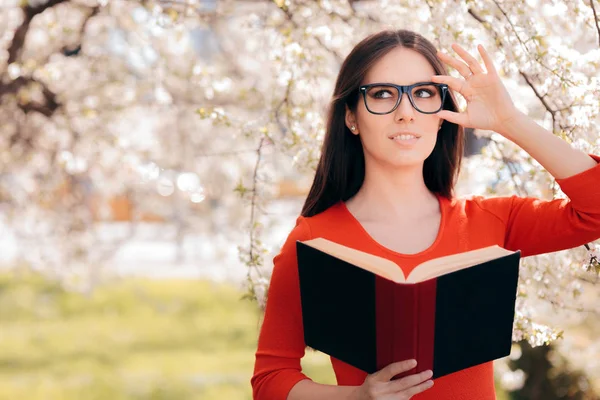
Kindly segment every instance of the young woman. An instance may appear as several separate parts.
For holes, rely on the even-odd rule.
[[[365,38],[348,55],[339,72],[327,118],[327,131],[313,184],[296,224],[275,260],[251,383],[255,400],[316,400],[323,399],[386,400],[415,399],[484,400],[495,399],[493,362],[486,363],[431,381],[431,372],[426,372],[391,381],[396,374],[413,369],[415,365],[408,360],[392,364],[371,375],[331,358],[338,386],[317,384],[301,372],[301,361],[305,351],[296,257],[296,240],[324,237],[354,248],[388,258],[400,265],[406,275],[418,264],[432,258],[496,244],[511,250],[520,250],[523,257],[575,247],[600,238],[600,157],[583,153],[543,128],[515,108],[488,54],[483,47],[478,46],[486,71],[471,54],[454,43],[453,48],[463,60],[436,51],[431,42],[413,31],[382,31]],[[552,174],[569,198],[550,201],[515,196],[454,198],[453,188],[459,171],[463,149],[463,127],[493,130],[519,145]],[[449,89],[459,92],[467,101],[467,110],[459,112],[454,94]],[[444,63],[454,67],[463,79],[448,76]]]

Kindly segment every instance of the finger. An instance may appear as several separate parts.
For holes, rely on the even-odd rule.
[[[395,393],[399,391],[408,389],[421,383],[427,380],[433,376],[433,372],[431,370],[427,370],[422,372],[418,374],[411,375],[390,383],[390,390]]]
[[[402,393],[408,396],[408,398],[409,398],[430,388],[433,386],[433,380],[429,380],[427,381],[422,383],[422,384],[415,386],[411,387]]]
[[[466,81],[463,79],[458,78],[447,75],[433,75],[431,79],[433,82],[446,84],[453,90],[457,91],[462,94],[463,86]]]
[[[463,59],[469,66],[470,70],[474,73],[482,73],[484,72],[479,62],[475,58],[459,45],[453,42],[452,47]]]
[[[462,61],[458,60],[455,58],[445,53],[438,51],[438,56],[442,61],[451,66],[455,69],[464,77],[468,76],[471,72],[468,65]]]
[[[412,359],[410,360],[406,360],[390,364],[381,370],[378,374],[378,380],[389,381],[393,377],[401,373],[409,370],[415,367],[417,364],[416,360]]]
[[[459,113],[447,110],[442,110],[435,114],[436,115],[445,120],[455,124],[465,126],[469,126],[468,119],[466,113]]]
[[[486,66],[487,72],[492,74],[497,75],[497,71],[495,67],[492,59],[488,53],[483,46],[484,45],[478,45],[478,49]]]

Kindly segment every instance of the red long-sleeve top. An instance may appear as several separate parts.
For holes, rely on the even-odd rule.
[[[301,380],[310,378],[302,373],[300,360],[305,353],[296,253],[296,241],[321,237],[392,260],[402,268],[406,277],[418,264],[430,259],[496,244],[510,250],[520,250],[523,257],[573,248],[600,238],[600,164],[576,175],[556,181],[568,198],[549,201],[528,197],[487,197],[477,196],[449,199],[438,196],[441,213],[440,229],[434,242],[428,249],[416,254],[400,254],[381,245],[374,240],[341,202],[312,217],[298,217],[296,225],[289,235],[280,252],[274,259],[274,265],[268,293],[264,318],[258,341],[254,372],[251,382],[254,400],[285,400],[293,386]],[[496,399],[492,361],[436,379],[432,388],[412,398],[416,400],[489,400]],[[338,385],[361,385],[368,374],[332,357],[331,361]],[[599,163],[600,156],[590,155]]]

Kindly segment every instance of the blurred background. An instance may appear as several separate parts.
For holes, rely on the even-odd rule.
[[[273,259],[294,224],[310,185],[324,131],[323,117],[341,62],[354,45],[367,35],[382,29],[410,29],[421,33],[446,52],[455,41],[476,55],[475,44],[482,43],[491,54],[516,105],[547,128],[584,151],[599,154],[600,3],[593,0],[362,0],[1,0],[0,9],[0,399],[251,399],[250,376]],[[598,242],[580,248],[523,259],[511,356],[496,362],[498,399],[597,399],[600,392],[598,278]],[[457,194],[518,195],[548,199],[565,197],[550,175],[532,157],[494,132],[467,130],[464,164],[457,189]],[[304,371],[318,383],[336,383],[327,356],[310,351],[302,361]]]

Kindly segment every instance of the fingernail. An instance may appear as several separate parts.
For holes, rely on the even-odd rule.
[[[415,359],[411,359],[409,363],[409,365],[413,366],[413,367],[417,365],[417,361]]]
[[[433,384],[433,380],[431,380],[427,382],[427,386],[430,387],[432,387],[434,383]]]

